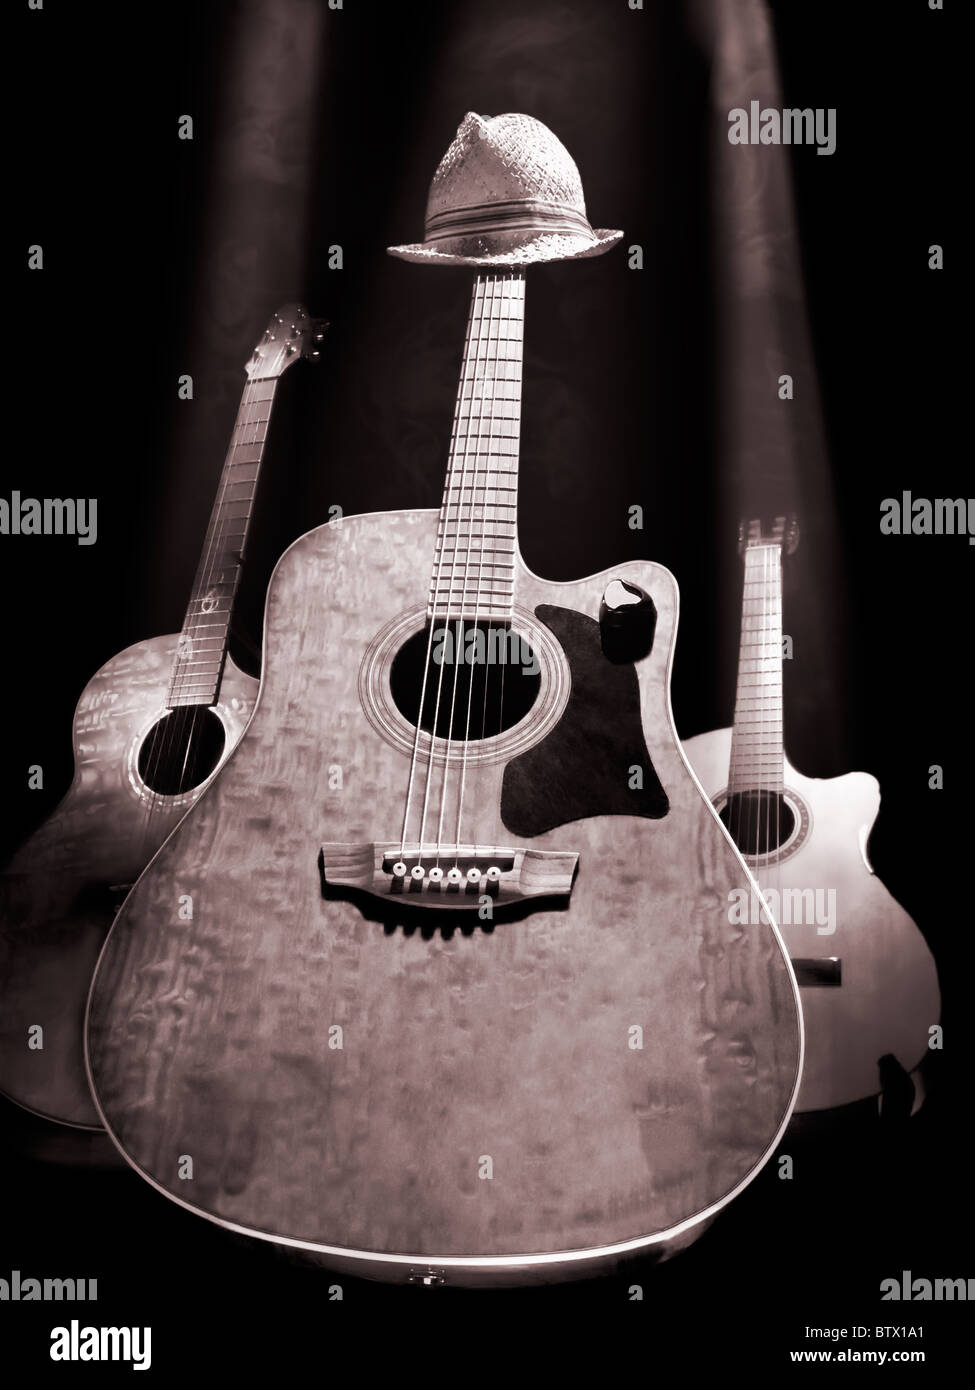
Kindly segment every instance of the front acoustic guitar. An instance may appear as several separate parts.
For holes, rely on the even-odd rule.
[[[480,275],[474,284],[442,509],[345,517],[300,537],[278,563],[267,597],[263,678],[255,712],[237,748],[135,885],[108,936],[91,989],[87,1026],[88,1070],[101,1115],[128,1162],[168,1198],[232,1230],[298,1248],[336,1269],[398,1282],[512,1283],[590,1273],[632,1252],[667,1253],[689,1240],[758,1174],[787,1123],[799,1083],[803,1035],[795,978],[774,926],[732,924],[731,896],[754,882],[681,754],[670,711],[669,682],[677,618],[677,586],[664,568],[638,561],[574,583],[549,583],[530,572],[518,553],[516,515],[524,277]]]

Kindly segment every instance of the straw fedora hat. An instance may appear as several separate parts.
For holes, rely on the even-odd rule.
[[[596,256],[605,252],[623,236],[622,230],[592,229],[587,217],[579,172],[567,149],[544,124],[524,114],[505,114],[490,118],[468,112],[433,177],[427,203],[424,242],[386,248],[392,256],[421,263],[485,266],[517,266],[538,262]]]

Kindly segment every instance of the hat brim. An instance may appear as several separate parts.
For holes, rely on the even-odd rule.
[[[490,247],[490,237],[462,239],[473,244],[467,253],[439,249],[436,243],[418,243],[387,247],[388,254],[407,261],[429,264],[478,266],[515,266],[541,262],[594,257],[605,253],[623,237],[623,230],[594,229],[593,237],[560,233],[540,232],[503,251]],[[485,246],[481,252],[473,248],[479,242]]]

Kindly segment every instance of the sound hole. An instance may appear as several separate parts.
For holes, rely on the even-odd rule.
[[[217,765],[224,749],[225,735],[221,721],[211,709],[198,706],[177,708],[164,715],[150,730],[141,747],[138,760],[138,770],[143,781],[152,791],[162,795],[174,795],[186,792],[200,785]]]
[[[742,854],[759,856],[770,853],[789,840],[795,825],[795,816],[782,794],[763,790],[752,790],[732,796],[720,812],[720,816]]]
[[[531,710],[540,689],[540,661],[527,639],[515,629],[496,624],[438,620],[434,627],[432,643],[429,624],[408,639],[395,655],[390,672],[390,694],[403,717],[430,734],[436,721],[437,737],[474,741],[502,733],[516,724]],[[426,683],[421,715],[420,695],[426,669]]]

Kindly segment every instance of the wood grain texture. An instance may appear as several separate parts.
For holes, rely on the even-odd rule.
[[[155,799],[152,817],[147,819],[148,792],[138,775],[136,760],[142,737],[162,714],[178,637],[164,636],[133,645],[110,660],[88,682],[77,704],[72,727],[75,773],[70,789],[53,813],[19,849],[0,874],[0,1090],[17,1103],[49,1119],[80,1126],[101,1126],[90,1095],[83,1059],[83,1016],[94,965],[121,897],[109,893],[109,886],[131,884],[200,791]],[[241,735],[256,698],[257,681],[243,674],[228,658],[217,712],[225,726],[228,750]],[[28,1048],[28,1028],[42,1025],[44,1049]]]
[[[877,779],[861,772],[833,779],[809,779],[785,762],[785,788],[800,796],[811,812],[810,834],[797,850],[775,868],[755,868],[763,888],[835,891],[835,931],[823,934],[817,921],[788,922],[780,912],[778,926],[792,958],[840,957],[842,970],[840,986],[801,989],[806,1038],[805,1059],[797,1112],[841,1106],[880,1093],[878,1058],[892,1052],[907,1072],[917,1067],[927,1052],[929,1027],[940,1020],[940,996],[935,962],[918,927],[869,868],[861,852],[879,811],[880,795]],[[726,788],[731,744],[730,728],[689,739],[683,747],[703,786],[714,797]]]
[[[398,840],[410,759],[362,713],[358,667],[378,632],[424,601],[437,523],[434,511],[350,517],[305,535],[281,558],[267,597],[263,685],[255,714],[234,754],[143,875],[115,922],[92,985],[87,1038],[90,1075],[108,1127],[132,1163],[165,1192],[202,1213],[260,1235],[306,1243],[361,1273],[403,1279],[410,1259],[455,1258],[451,1278],[472,1276],[471,1257],[498,1258],[516,1278],[520,1254],[587,1250],[673,1234],[682,1223],[703,1217],[756,1171],[792,1108],[802,1032],[792,974],[773,930],[729,925],[729,892],[748,883],[745,869],[681,757],[669,713],[668,682],[678,594],[670,574],[647,562],[614,569],[652,594],[659,615],[653,651],[638,667],[644,734],[671,808],[662,821],[626,816],[578,820],[532,839],[531,847],[579,852],[579,872],[566,910],[534,910],[491,931],[406,930],[366,919],[348,902],[323,898],[317,859],[322,841]],[[511,844],[498,819],[503,756],[474,765],[472,810],[460,840]],[[595,617],[608,575],[559,586],[539,580],[518,563],[516,598],[526,608],[551,602]],[[357,1262],[354,1251],[401,1255],[404,1261]],[[193,920],[180,920],[176,904],[192,895]],[[192,1179],[177,1177],[181,1154],[193,1158]],[[633,1026],[643,1028],[643,1049],[629,1046]]]

